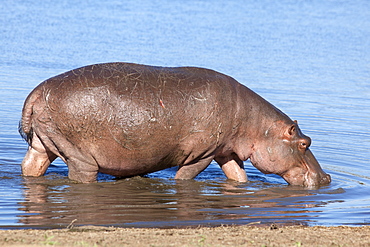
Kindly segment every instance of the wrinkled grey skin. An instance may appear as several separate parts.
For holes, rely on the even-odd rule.
[[[87,66],[70,71],[44,81],[33,90],[25,101],[20,126],[21,133],[29,143],[29,149],[22,163],[22,175],[27,176],[42,176],[52,161],[59,156],[68,166],[70,179],[85,183],[94,182],[98,172],[124,177],[146,174],[174,166],[179,166],[175,179],[192,179],[208,166],[213,159],[219,164],[227,177],[240,182],[247,182],[247,177],[242,163],[249,158],[253,165],[264,173],[273,173],[282,176],[289,184],[311,187],[330,183],[330,176],[323,171],[309,149],[310,138],[302,134],[297,124],[279,110],[249,89],[230,77],[208,69],[189,67],[173,68],[157,67],[124,63],[110,63]]]

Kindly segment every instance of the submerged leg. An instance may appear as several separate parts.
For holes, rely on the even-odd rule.
[[[25,176],[35,176],[35,177],[44,175],[51,162],[55,160],[57,157],[56,155],[46,149],[40,140],[37,135],[33,134],[32,141],[24,158],[21,165],[22,169],[22,175]]]
[[[69,179],[79,182],[84,183],[90,183],[95,182],[97,181],[98,167],[99,166],[88,163],[84,160],[84,161],[77,159],[73,158],[69,158],[66,162],[68,166],[68,171],[69,171],[68,175]]]
[[[194,178],[205,169],[206,169],[213,159],[213,156],[212,156],[204,159],[202,159],[195,163],[193,163],[186,165],[180,165],[180,166],[175,176],[175,179],[192,179]]]
[[[228,179],[231,179],[240,182],[247,182],[248,180],[246,173],[244,169],[243,161],[234,155],[233,157],[221,157],[215,158],[216,161],[220,166]]]

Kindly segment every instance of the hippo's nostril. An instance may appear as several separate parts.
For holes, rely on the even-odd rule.
[[[328,173],[327,175],[327,182],[330,183],[331,181],[331,177]]]
[[[331,183],[331,176],[328,174],[324,174],[326,175],[322,178],[321,183],[322,184],[327,184]]]

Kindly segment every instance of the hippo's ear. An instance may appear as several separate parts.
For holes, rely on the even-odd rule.
[[[291,138],[295,135],[296,129],[296,124],[292,124],[290,127],[289,125],[284,134],[285,137],[289,139]]]

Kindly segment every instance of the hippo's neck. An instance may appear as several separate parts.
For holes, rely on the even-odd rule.
[[[247,160],[253,152],[254,147],[263,137],[268,129],[278,121],[288,124],[293,124],[293,121],[285,114],[277,108],[257,94],[248,88],[240,84],[239,89],[237,92],[237,112],[234,126],[237,126],[234,142],[234,150],[241,160]]]

